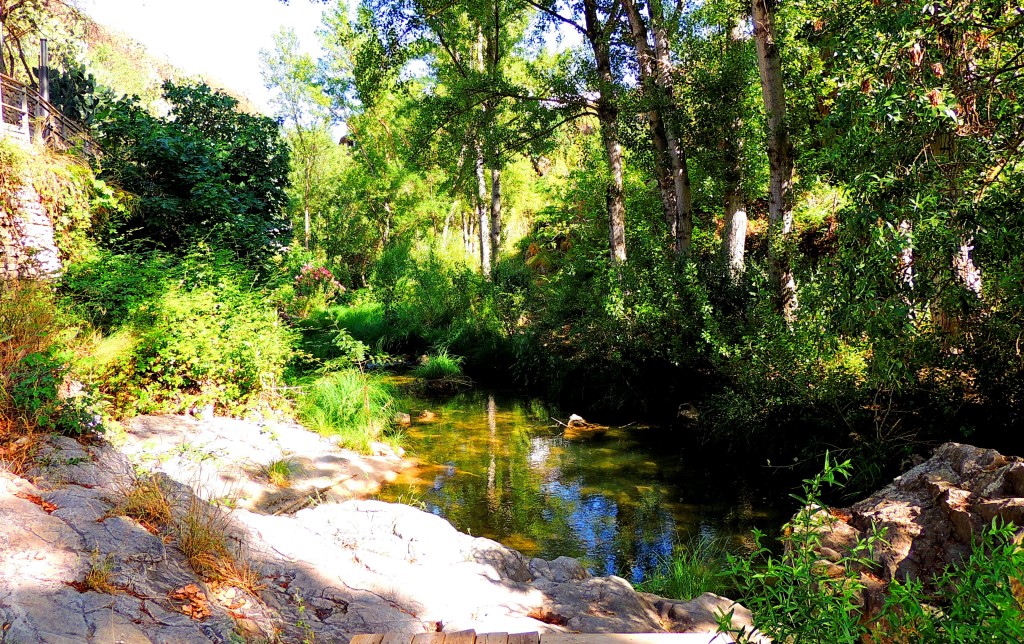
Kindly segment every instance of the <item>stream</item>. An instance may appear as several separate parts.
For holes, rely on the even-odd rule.
[[[564,555],[579,559],[593,575],[619,575],[635,583],[645,580],[673,550],[674,545],[714,539],[735,551],[752,547],[751,528],[776,531],[788,506],[776,491],[759,490],[755,478],[729,467],[728,459],[687,449],[685,432],[633,425],[609,429],[606,433],[569,438],[554,418],[564,421],[570,415],[538,401],[490,391],[473,390],[440,400],[404,396],[403,407],[411,412],[413,423],[406,431],[404,446],[416,464],[378,494],[381,500],[411,504],[449,520],[460,531],[498,541],[529,556],[551,559]],[[435,413],[437,418],[426,423],[415,420],[422,409]]]

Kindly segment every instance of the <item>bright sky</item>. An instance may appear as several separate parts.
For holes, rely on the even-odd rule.
[[[308,0],[293,0],[286,6],[278,0],[84,0],[83,9],[96,21],[124,33],[143,44],[156,56],[164,56],[173,64],[189,73],[203,73],[219,81],[226,87],[249,96],[256,105],[268,111],[269,91],[264,88],[259,66],[259,50],[272,48],[272,37],[282,26],[294,27],[305,50],[315,53],[318,47],[314,32],[318,27],[325,4],[313,4]]]

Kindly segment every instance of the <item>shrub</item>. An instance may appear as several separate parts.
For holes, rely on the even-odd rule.
[[[16,364],[9,378],[9,395],[12,406],[28,426],[46,431],[76,434],[102,429],[97,411],[97,403],[90,390],[80,383],[74,383],[69,375],[71,354],[52,347],[45,352],[29,354]]]
[[[168,81],[162,88],[171,113],[167,118],[153,116],[143,109],[136,98],[123,99],[112,105],[98,125],[98,138],[105,154],[100,176],[137,195],[135,206],[127,216],[110,220],[105,234],[107,246],[122,249],[145,247],[185,253],[204,243],[231,250],[236,256],[255,266],[288,242],[291,233],[285,213],[289,152],[274,120],[241,112],[235,99],[204,85],[176,85]]]
[[[48,350],[54,340],[55,323],[52,297],[49,292],[35,282],[11,280],[0,282],[0,420],[8,430],[16,425],[16,419],[19,415],[11,397],[11,390],[14,385],[13,374],[27,355],[37,355]]]
[[[202,254],[178,261],[162,255],[126,256],[101,254],[87,263],[70,269],[62,291],[73,309],[111,335],[97,346],[104,349],[97,358],[88,358],[83,362],[104,393],[116,401],[119,413],[187,410],[191,406],[215,403],[223,410],[237,412],[276,398],[275,390],[293,353],[295,334],[282,323],[275,309],[266,302],[263,293],[253,288],[254,275],[221,254]]]
[[[70,365],[73,358],[61,342],[64,328],[56,313],[54,298],[46,286],[35,282],[13,280],[0,282],[0,430],[32,430],[37,429],[78,434],[91,429],[100,429],[96,414],[97,404],[89,387],[73,382]]]
[[[392,420],[394,401],[389,388],[380,381],[355,369],[349,369],[322,377],[307,387],[298,402],[298,415],[307,427],[323,434],[337,437],[339,445],[365,452],[369,451],[371,442],[379,439]]]

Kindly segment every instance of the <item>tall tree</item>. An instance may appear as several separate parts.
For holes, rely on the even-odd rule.
[[[794,150],[790,138],[781,59],[773,13],[768,0],[752,0],[752,13],[759,71],[768,131],[767,144],[769,163],[769,270],[780,311],[790,324],[794,320],[798,304],[796,287],[791,255],[793,222],[792,200],[794,167]]]
[[[261,71],[266,87],[275,91],[272,101],[278,116],[294,134],[291,140],[292,158],[301,168],[304,247],[310,248],[311,223],[310,202],[315,180],[315,170],[321,166],[326,152],[324,138],[314,135],[316,131],[326,129],[330,122],[329,99],[322,89],[323,84],[319,77],[316,64],[311,55],[302,52],[298,37],[293,29],[288,28],[274,35],[274,51],[260,50]]]
[[[674,251],[679,254],[688,254],[692,239],[692,199],[686,153],[681,144],[674,117],[675,107],[673,99],[672,64],[669,41],[662,8],[659,0],[651,0],[647,7],[651,25],[650,31],[636,0],[622,0],[636,53],[655,155],[655,172],[660,191],[667,228]],[[654,47],[649,43],[651,31],[654,35]]]

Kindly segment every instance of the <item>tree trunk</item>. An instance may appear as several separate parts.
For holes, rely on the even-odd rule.
[[[752,0],[752,6],[758,63],[768,128],[769,184],[769,272],[775,287],[778,307],[788,323],[793,323],[798,304],[791,255],[793,216],[791,203],[794,166],[794,155],[786,120],[786,105],[780,55],[776,41],[772,15],[765,0]]]
[[[692,195],[686,154],[676,127],[671,117],[671,112],[674,108],[674,98],[672,85],[670,45],[665,27],[664,14],[660,0],[650,0],[649,4],[656,55],[655,69],[657,73],[657,84],[660,90],[660,98],[664,103],[663,119],[672,171],[672,178],[678,212],[676,229],[674,239],[674,249],[681,255],[687,255],[691,246],[693,225],[692,214]]]
[[[489,276],[491,271],[489,222],[487,208],[487,188],[485,174],[484,159],[482,149],[478,142],[476,149],[476,165],[477,187],[476,211],[478,223],[480,260],[481,271],[484,276]]]
[[[663,103],[660,99],[660,90],[657,80],[656,63],[648,41],[648,30],[634,0],[622,0],[629,22],[639,67],[644,96],[647,102],[649,122],[654,153],[654,169],[661,196],[666,227],[674,250],[680,251],[676,244],[680,216],[668,147],[668,141],[664,120],[662,116]]]
[[[310,243],[311,229],[311,223],[309,210],[307,206],[304,210],[304,249],[309,250]]]
[[[500,249],[501,228],[502,222],[501,171],[498,168],[491,169],[491,217],[490,226],[491,248],[491,256],[493,263],[497,263]]]
[[[610,257],[613,264],[618,265],[625,263],[627,257],[625,241],[625,216],[623,182],[623,168],[622,151],[617,125],[618,109],[614,95],[614,79],[611,68],[610,51],[607,34],[598,21],[597,0],[584,0],[584,9],[586,24],[586,36],[593,50],[598,76],[598,96],[596,108],[609,165],[610,177],[606,194],[609,225]]]
[[[729,282],[734,286],[738,285],[745,271],[745,245],[747,230],[747,212],[742,193],[736,183],[730,183],[726,190],[725,219],[725,226],[722,239],[722,254]]]

